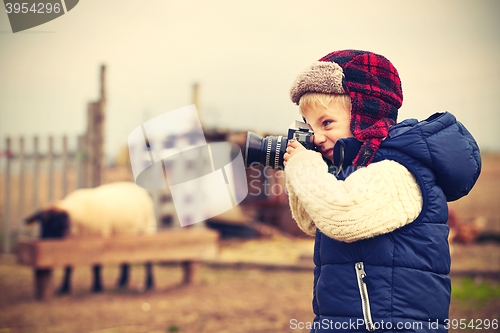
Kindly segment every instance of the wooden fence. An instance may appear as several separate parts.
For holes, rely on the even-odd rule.
[[[0,162],[1,181],[3,190],[0,194],[0,207],[3,208],[3,213],[0,217],[2,227],[3,253],[10,253],[13,246],[12,242],[20,228],[23,218],[45,204],[61,198],[74,189],[88,187],[88,157],[84,150],[84,135],[70,141],[67,136],[56,138],[51,136],[43,140],[36,136],[29,141],[22,137],[15,139],[8,137],[4,141],[5,146],[1,149]],[[26,149],[28,145],[32,146],[30,150]],[[69,148],[70,143],[74,148]],[[45,145],[45,149],[40,148]]]

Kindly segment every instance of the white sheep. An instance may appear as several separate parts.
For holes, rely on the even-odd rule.
[[[66,197],[50,206],[39,211],[26,219],[27,223],[40,221],[40,238],[57,238],[96,235],[107,237],[118,234],[130,234],[134,235],[155,233],[157,229],[153,202],[147,191],[130,182],[117,182],[103,185],[95,188],[87,189],[79,189],[71,193]],[[100,273],[101,269],[100,265],[93,266],[94,273],[93,292],[103,291]],[[71,267],[66,267],[62,285],[59,290],[61,294],[70,292],[70,283]],[[128,264],[121,264],[121,275],[118,282],[119,287],[125,287],[128,282],[129,268]],[[146,290],[153,287],[152,264],[147,262]]]

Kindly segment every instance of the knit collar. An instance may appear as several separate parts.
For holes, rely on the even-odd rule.
[[[339,139],[336,143],[333,150],[333,155],[335,164],[328,160],[327,163],[329,167],[329,172],[337,176],[342,170],[347,171],[349,167],[353,166],[353,162],[357,155],[362,144],[363,143],[352,137],[348,138]]]

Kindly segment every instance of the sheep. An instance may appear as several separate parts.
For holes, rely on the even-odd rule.
[[[110,237],[117,234],[151,234],[156,232],[156,222],[153,202],[147,191],[130,182],[116,182],[89,189],[78,189],[68,195],[62,200],[36,212],[25,219],[26,223],[30,224],[36,221],[40,222],[40,239],[53,238],[95,236]],[[93,292],[99,292],[103,290],[100,273],[101,269],[100,265],[93,265]],[[58,293],[63,295],[71,291],[70,279],[72,267],[67,266],[65,270],[63,281]],[[121,264],[121,274],[118,281],[118,287],[123,288],[128,284],[129,266],[125,264]],[[154,285],[152,273],[152,263],[146,263],[146,289],[151,289]]]

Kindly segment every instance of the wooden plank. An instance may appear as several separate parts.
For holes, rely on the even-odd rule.
[[[11,224],[10,210],[11,204],[10,200],[11,196],[11,186],[10,188],[11,180],[11,169],[12,157],[11,155],[12,151],[11,142],[11,138],[7,136],[6,141],[6,153],[5,155],[6,159],[5,176],[4,174],[5,184],[5,191],[4,214],[4,220],[3,224],[4,228],[3,233],[3,249],[4,253],[10,253],[11,249]]]
[[[86,183],[86,165],[87,155],[85,145],[86,140],[84,135],[80,135],[78,138],[76,156],[76,165],[77,181],[76,188],[78,189],[83,188]]]
[[[54,158],[55,160],[54,153],[54,140],[53,136],[49,136],[48,139],[48,171],[47,188],[48,192],[47,194],[48,200],[49,202],[53,202],[54,198]]]
[[[22,220],[25,215],[26,217],[25,206],[25,189],[26,183],[25,178],[25,171],[26,167],[25,166],[26,162],[25,153],[25,144],[24,137],[20,137],[19,140],[19,184],[18,189],[19,187],[18,201],[19,199],[18,209],[18,213],[17,217],[18,225]]]
[[[39,187],[40,189],[39,180],[40,163],[39,148],[39,140],[37,135],[33,139],[33,157],[32,155],[33,163],[33,186],[32,207],[31,211],[36,211],[39,207],[38,208],[39,202]]]
[[[62,193],[61,197],[63,198],[67,196],[68,190],[68,159],[68,138],[65,134],[62,139]]]
[[[161,232],[153,235],[127,236],[123,235],[106,238],[75,238],[59,240],[22,241],[18,242],[18,263],[38,268],[63,267],[67,265],[77,266],[100,264],[138,263],[147,262],[182,262],[189,261],[210,260],[216,257],[218,249],[218,233],[212,230],[195,228],[187,229],[182,228]]]

